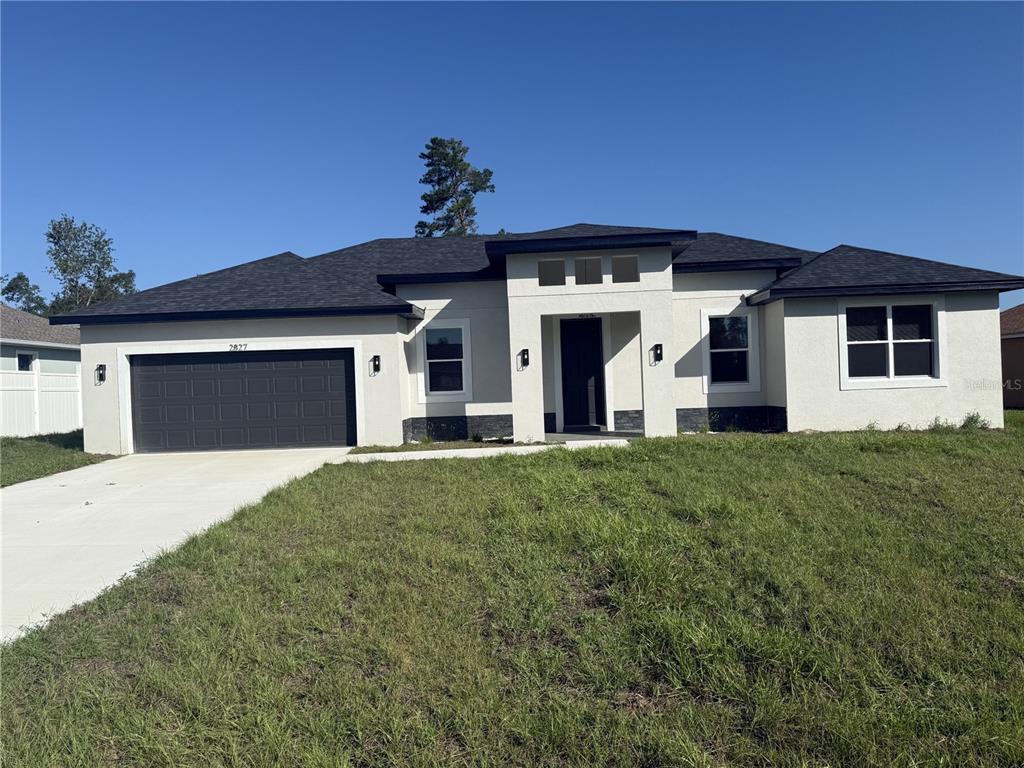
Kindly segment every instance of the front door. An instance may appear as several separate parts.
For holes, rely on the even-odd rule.
[[[605,407],[603,350],[602,345],[602,327],[600,318],[563,319],[560,326],[561,342],[561,365],[564,429],[596,429],[607,424]]]

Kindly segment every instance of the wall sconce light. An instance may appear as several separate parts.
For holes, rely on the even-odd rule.
[[[105,382],[106,378],[106,364],[97,364],[95,368],[95,381],[97,385]]]
[[[372,372],[375,374],[379,373],[381,369],[381,359],[380,355],[374,355],[371,359],[371,364]]]
[[[520,351],[520,359],[521,367],[525,368],[529,366],[529,349],[525,348]]]
[[[663,361],[663,345],[659,343],[654,345],[652,349],[653,355],[653,360],[655,363]]]

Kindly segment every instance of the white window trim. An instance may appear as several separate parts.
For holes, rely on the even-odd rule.
[[[929,296],[913,296],[899,299],[872,297],[839,300],[837,316],[840,380],[840,390],[931,388],[948,386],[945,371],[945,354],[946,344],[944,295]],[[895,376],[894,370],[893,349],[897,342],[892,339],[892,307],[898,306],[923,305],[929,303],[932,307],[933,333],[933,364],[934,376]],[[882,306],[886,307],[887,329],[887,363],[888,377],[850,377],[849,372],[849,361],[847,349],[847,335],[846,312],[848,307]]]
[[[756,392],[761,391],[759,315],[757,308],[741,305],[701,308],[701,336],[703,363],[702,386],[704,394]],[[747,350],[748,382],[712,383],[711,379],[710,318],[726,316],[747,317],[748,345]]]
[[[418,398],[420,403],[467,402],[473,400],[473,394],[470,319],[461,319],[435,318],[420,327],[417,332],[417,353],[419,362],[417,375],[418,383]],[[426,330],[431,329],[435,330],[442,328],[459,328],[462,333],[463,355],[462,361],[463,389],[457,392],[430,393],[427,388]]]

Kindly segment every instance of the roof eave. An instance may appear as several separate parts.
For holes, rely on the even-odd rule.
[[[250,319],[296,317],[324,317],[397,315],[412,319],[422,319],[423,309],[410,304],[381,306],[304,308],[264,309],[220,310],[171,312],[127,313],[94,315],[60,315],[49,319],[52,325],[70,324],[91,325],[123,324],[163,322],[185,322],[210,320]]]
[[[486,270],[445,272],[413,273],[387,273],[375,275],[377,282],[386,287],[397,285],[416,284],[428,284],[458,282],[498,281],[505,279],[505,275],[495,270],[487,269]]]
[[[42,341],[3,337],[0,340],[4,345],[19,346],[33,346],[45,348],[76,350],[80,350],[80,344]]]
[[[672,264],[672,272],[677,273],[691,273],[775,269],[791,269],[803,265],[803,260],[797,256],[788,258],[762,259],[742,259],[693,262],[677,262]]]
[[[999,281],[966,281],[922,284],[917,283],[861,285],[833,287],[791,288],[768,288],[753,294],[746,299],[747,305],[758,305],[788,298],[813,298],[897,294],[966,292],[967,291],[994,291],[1001,292],[1024,289],[1024,278]]]
[[[485,251],[492,266],[498,265],[507,255],[594,250],[606,250],[645,247],[666,247],[683,240],[696,240],[697,233],[693,230],[669,230],[664,232],[593,236],[532,239],[489,240],[484,243]]]

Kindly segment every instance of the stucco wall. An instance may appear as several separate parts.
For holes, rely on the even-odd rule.
[[[991,293],[946,293],[944,318],[945,338],[940,344],[942,386],[875,389],[842,389],[840,383],[839,304],[836,299],[786,299],[785,304],[785,350],[788,429],[793,430],[857,430],[872,424],[887,430],[905,424],[912,428],[926,428],[935,418],[958,423],[968,414],[976,411],[994,427],[1003,426],[998,303],[998,295]],[[871,297],[880,301],[934,301],[936,296]]]
[[[481,281],[479,282],[432,284],[398,286],[397,295],[424,310],[424,317],[403,340],[408,368],[404,385],[407,393],[405,399],[406,417],[510,414],[511,408],[510,359],[508,341],[508,314],[504,281]],[[470,329],[470,358],[472,370],[472,399],[459,402],[431,402],[427,396],[421,397],[422,354],[421,333],[432,323],[447,320],[468,320]]]
[[[777,348],[765,349],[766,324],[762,310],[756,310],[758,321],[757,338],[751,342],[758,345],[760,371],[756,381],[757,391],[743,392],[705,392],[703,380],[705,369],[702,312],[726,312],[744,306],[744,298],[775,280],[775,270],[753,270],[744,272],[682,273],[673,275],[673,319],[676,342],[680,353],[675,360],[675,403],[678,408],[701,408],[721,406],[753,406],[766,404],[766,384],[769,368],[778,365]],[[772,376],[778,377],[778,372],[773,370]]]
[[[85,449],[90,452],[120,454],[132,453],[130,378],[127,356],[133,354],[227,351],[229,343],[245,342],[248,350],[354,347],[356,351],[357,436],[358,444],[398,444],[402,442],[400,377],[402,368],[401,334],[407,321],[394,316],[375,317],[255,319],[228,321],[82,326],[82,387]],[[107,365],[107,379],[102,385],[95,382],[94,369],[100,363]],[[381,372],[373,375],[369,364],[373,355],[381,355]]]
[[[575,317],[627,313],[639,314],[640,385],[646,410],[644,428],[647,435],[674,434],[676,430],[672,391],[673,381],[672,364],[676,351],[672,326],[664,320],[671,315],[672,293],[671,253],[667,247],[616,252],[581,252],[535,255],[511,255],[507,258],[509,338],[508,355],[513,368],[511,378],[514,397],[515,436],[517,440],[528,441],[543,439],[546,380],[544,369],[543,341],[541,316]],[[604,282],[593,285],[576,285],[574,277],[575,258],[600,255],[603,264]],[[564,258],[566,265],[566,286],[539,286],[537,275],[538,259]],[[639,264],[639,283],[613,283],[611,277],[611,258],[615,255],[637,255]],[[658,364],[649,359],[648,352],[655,344],[663,344],[664,360]],[[531,365],[521,366],[518,355],[523,348],[531,351]],[[616,391],[617,380],[612,381],[612,403],[614,408],[621,409]],[[624,397],[631,397],[626,386]]]

